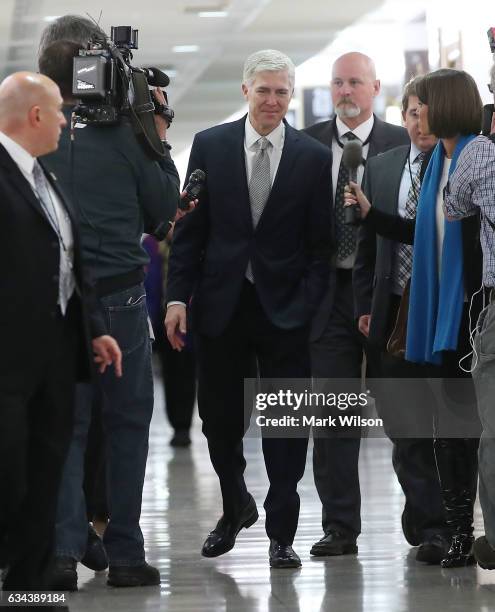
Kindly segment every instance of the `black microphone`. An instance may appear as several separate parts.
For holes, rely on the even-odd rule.
[[[360,140],[350,140],[344,145],[343,149],[342,162],[348,171],[349,173],[349,181],[352,182],[357,183],[357,171],[362,162],[362,144]],[[361,222],[360,204],[344,207],[344,224],[357,225]]]
[[[200,169],[195,169],[191,174],[188,182],[185,188],[185,195],[181,199],[179,204],[179,208],[186,211],[189,207],[189,203],[197,199],[201,190],[204,186],[206,177],[206,175],[204,171]]]
[[[158,87],[166,87],[170,84],[170,80],[167,74],[159,69],[154,67],[150,67],[146,68],[141,68],[145,75],[149,84],[150,85]]]

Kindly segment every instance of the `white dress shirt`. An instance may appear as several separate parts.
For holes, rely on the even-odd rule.
[[[264,137],[273,145],[267,147],[267,150],[270,162],[270,175],[272,187],[274,182],[282,154],[285,137],[285,126],[283,120],[276,128]],[[255,156],[258,151],[257,141],[262,137],[252,126],[248,115],[245,122],[245,131],[244,146],[246,171],[248,185],[250,180]]]
[[[66,211],[57,194],[47,179],[47,186],[56,217],[55,221],[60,234],[58,238],[60,250],[59,271],[59,290],[58,301],[62,314],[65,314],[68,302],[75,289],[75,278],[73,270],[74,245],[72,227]],[[21,146],[7,135],[0,131],[0,143],[6,150],[32,188],[34,194],[38,199],[33,174],[33,169],[35,158]]]
[[[341,143],[344,144],[343,136],[350,131],[364,144],[369,137],[373,128],[374,122],[374,114],[371,117],[352,130],[338,117],[336,119],[336,126],[338,137]],[[332,166],[333,201],[335,201],[339,170],[342,158],[343,149],[333,136],[332,138],[332,153],[333,157]],[[355,259],[356,251],[345,259],[336,263],[339,268],[352,269]],[[364,173],[364,166],[361,164],[358,169],[357,174],[357,180],[359,185],[361,185]],[[369,143],[363,146],[362,156],[366,161],[369,151]]]

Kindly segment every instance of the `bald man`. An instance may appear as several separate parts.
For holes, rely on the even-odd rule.
[[[22,71],[6,78],[0,85],[0,315],[0,529],[6,548],[7,571],[3,585],[3,590],[32,590],[45,588],[44,574],[51,557],[58,486],[71,432],[73,398],[76,378],[89,378],[91,367],[91,347],[88,339],[93,337],[92,348],[101,373],[113,360],[116,375],[120,375],[120,350],[114,339],[107,335],[103,318],[93,306],[89,284],[82,277],[77,231],[72,213],[57,186],[55,177],[46,174],[37,157],[56,150],[61,130],[66,122],[61,111],[62,100],[58,87],[48,77]]]
[[[363,146],[363,160],[400,145],[409,144],[408,134],[404,128],[385,123],[373,114],[373,103],[380,90],[380,85],[372,59],[360,52],[345,53],[335,61],[332,70],[331,93],[335,116],[332,120],[316,124],[305,131],[329,147],[332,160],[332,175],[336,237],[335,267],[332,271],[328,290],[313,321],[311,333],[311,356],[312,376],[319,378],[360,379],[364,355],[367,354],[369,376],[377,376],[379,372],[372,370],[377,361],[366,345],[366,338],[359,332],[354,316],[354,305],[352,285],[352,272],[356,255],[356,227],[343,225],[343,188],[349,178],[341,162],[343,146],[349,140],[358,138]],[[360,430],[356,429],[328,432],[328,437],[314,437],[313,466],[316,486],[323,506],[322,519],[324,537],[311,548],[311,554],[321,556],[357,553],[356,539],[361,530],[358,461],[360,445]],[[358,181],[362,182],[365,160],[358,170]],[[350,383],[345,383],[341,391],[354,391]]]

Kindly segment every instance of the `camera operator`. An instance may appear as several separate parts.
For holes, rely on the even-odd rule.
[[[73,127],[74,143],[70,142],[68,130],[62,135],[60,150],[44,160],[48,169],[56,171],[62,186],[72,198],[80,214],[83,254],[86,263],[92,270],[100,300],[111,328],[122,349],[124,375],[118,382],[113,374],[102,377],[104,401],[103,418],[106,437],[107,484],[109,519],[103,539],[109,563],[108,585],[117,586],[139,586],[160,584],[159,571],[146,563],[143,538],[139,523],[148,446],[149,427],[153,406],[153,386],[143,267],[149,259],[141,244],[142,232],[151,232],[159,223],[173,220],[179,201],[179,177],[168,151],[160,161],[152,161],[138,143],[131,125],[124,119],[117,124],[106,126],[90,125]],[[77,562],[84,558],[88,536],[86,508],[82,487],[84,454],[91,413],[92,387],[80,386],[77,393],[74,433],[59,495],[56,535],[56,561],[52,573],[52,589],[77,590]],[[104,35],[98,27],[81,17],[65,16],[52,23],[43,34],[39,60],[40,71],[50,76],[60,87],[65,105],[65,114],[68,119],[75,101],[72,97],[72,67],[74,58],[91,37]],[[164,118],[156,116],[157,129],[161,139],[165,141],[167,124]],[[163,102],[163,92],[155,91],[156,100]],[[92,569],[104,569],[107,561],[103,557],[103,564]]]
[[[495,395],[495,139],[495,115],[490,138],[479,136],[466,146],[461,154],[456,168],[445,191],[444,206],[447,219],[460,219],[481,212],[480,238],[483,255],[483,285],[489,290],[489,305],[480,313],[476,329],[472,367],[472,374],[476,388],[479,415],[483,428],[479,449],[479,494],[483,515],[486,535],[476,539],[473,549],[474,555],[480,566],[486,569],[495,569],[495,412],[493,402]],[[495,62],[491,69],[490,91],[495,91]]]

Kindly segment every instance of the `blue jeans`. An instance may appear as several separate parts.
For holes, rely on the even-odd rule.
[[[119,379],[115,377],[113,368],[109,368],[99,379],[103,393],[103,423],[105,432],[107,492],[110,518],[104,536],[105,545],[111,566],[141,565],[145,559],[143,536],[139,524],[148,445],[149,426],[153,409],[153,384],[151,364],[151,346],[147,321],[146,295],[143,284],[139,284],[123,291],[103,297],[100,301],[105,313],[110,334],[118,341],[123,355],[123,376]],[[79,561],[84,555],[87,540],[88,526],[83,488],[84,456],[91,415],[93,388],[91,384],[80,384],[77,389],[73,436],[63,475],[58,501],[56,535],[56,556],[69,556]]]
[[[486,536],[491,546],[495,549],[495,303],[491,303],[481,312],[478,322],[478,331],[475,338],[475,353],[473,357],[473,376],[477,397],[479,414],[483,429],[479,447],[479,496],[483,514]]]

